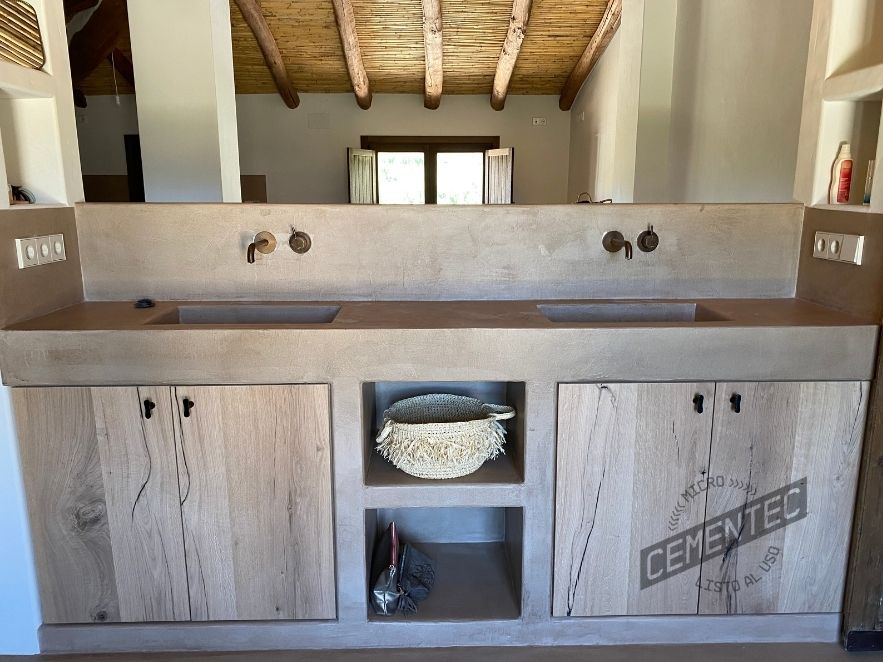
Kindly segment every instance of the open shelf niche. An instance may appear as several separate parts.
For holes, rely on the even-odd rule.
[[[525,402],[525,384],[521,382],[371,382],[363,384],[363,400],[365,484],[370,487],[383,486],[511,484],[522,483],[524,478]],[[375,450],[377,434],[383,425],[383,412],[396,401],[410,397],[433,393],[446,393],[476,398],[488,404],[509,405],[516,409],[515,419],[501,422],[507,430],[504,454],[485,463],[478,471],[465,477],[443,480],[430,480],[413,477],[398,469],[385,459]]]
[[[819,0],[814,4],[812,32],[816,41],[809,52],[795,184],[795,198],[813,207],[846,211],[883,213],[883,134],[880,130],[883,103],[883,0],[852,0],[848,2]],[[853,173],[849,204],[830,205],[828,199],[832,166],[843,142],[850,142],[853,161]],[[873,158],[876,162],[870,205],[862,205],[869,164]]]
[[[433,559],[435,571],[435,584],[427,600],[418,604],[416,614],[388,616],[378,616],[368,600],[368,616],[370,621],[462,621],[518,619],[521,612],[523,541],[523,512],[521,508],[485,507],[411,508],[375,509],[366,511],[367,596],[373,583],[372,561],[377,541],[390,522],[395,521],[402,543],[409,543]]]
[[[10,185],[22,186],[34,195],[37,205],[15,205],[14,209],[35,208],[72,204],[83,199],[82,183],[63,4],[57,0],[29,0],[37,15],[45,59],[42,69],[33,69],[8,61],[0,61],[0,209],[10,208],[8,189]]]

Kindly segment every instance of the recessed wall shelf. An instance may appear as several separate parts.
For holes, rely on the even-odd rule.
[[[525,384],[521,382],[371,382],[363,385],[365,468],[365,485],[370,487],[391,486],[417,486],[447,488],[460,485],[467,486],[514,484],[523,483],[524,447],[524,428]],[[377,434],[383,423],[383,412],[392,404],[401,399],[431,393],[448,393],[473,397],[490,404],[510,405],[516,409],[516,418],[503,422],[507,430],[505,454],[485,463],[478,471],[465,477],[442,480],[430,480],[414,477],[396,468],[375,450]]]
[[[435,584],[427,600],[418,604],[418,613],[389,617],[376,615],[372,606],[368,604],[368,619],[376,622],[415,621],[462,621],[518,619],[521,612],[523,513],[521,508],[398,508],[366,510],[366,548],[369,585],[372,580],[371,566],[376,541],[391,521],[395,521],[402,541],[412,544],[434,560]]]
[[[825,101],[856,101],[879,100],[883,99],[883,63],[835,75],[826,79],[822,89]]]
[[[813,4],[813,19],[800,131],[794,197],[809,206],[846,212],[883,213],[883,134],[880,130],[883,105],[883,16],[880,0],[851,0],[847,2],[832,0],[816,0]],[[842,143],[850,143],[853,162],[852,185],[848,205],[828,205],[832,166]],[[870,160],[877,163],[869,207],[862,204]]]

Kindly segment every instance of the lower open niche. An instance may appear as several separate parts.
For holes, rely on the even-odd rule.
[[[522,573],[523,511],[516,507],[458,507],[454,508],[390,508],[366,510],[366,520],[368,584],[365,594],[369,596],[374,580],[371,569],[377,541],[390,522],[395,521],[402,543],[410,543],[434,560],[435,584],[427,600],[418,604],[416,614],[390,616],[377,616],[368,598],[368,616],[371,621],[411,620],[416,621],[461,621],[515,619],[520,617]]]

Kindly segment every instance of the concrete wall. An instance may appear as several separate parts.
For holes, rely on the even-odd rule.
[[[444,96],[440,110],[425,111],[421,95],[376,95],[370,111],[359,110],[351,94],[301,94],[301,106],[294,111],[285,107],[277,95],[241,95],[237,97],[241,173],[267,175],[269,203],[347,203],[347,176],[346,147],[359,147],[361,135],[499,135],[502,146],[515,146],[515,201],[525,204],[563,203],[568,199],[567,188],[570,117],[558,109],[556,96],[510,96],[503,112],[492,111],[487,95]],[[122,134],[137,133],[137,110],[132,96],[121,97],[119,108],[112,96],[89,97],[89,108],[77,112],[84,174],[126,174]],[[532,117],[545,117],[548,125],[533,127]]]
[[[201,205],[141,205],[85,204],[76,209],[86,299],[91,300],[125,300],[148,296],[156,299],[323,300],[454,300],[458,299],[788,297],[794,293],[803,209],[801,205],[618,205],[505,206]],[[607,230],[618,227],[632,242],[651,222],[660,236],[660,247],[652,253],[636,252],[633,260],[603,250],[600,239]],[[275,252],[247,265],[245,254],[249,243],[259,230],[273,231],[280,245]],[[293,226],[312,237],[312,249],[305,255],[295,255],[286,244]]]

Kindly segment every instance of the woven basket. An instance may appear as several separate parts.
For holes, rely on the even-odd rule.
[[[384,425],[377,438],[377,451],[400,470],[416,477],[430,479],[449,479],[471,474],[489,459],[493,459],[503,452],[506,431],[499,421],[513,418],[516,412],[512,407],[486,404],[474,398],[445,394],[430,394],[398,401],[384,412]]]

